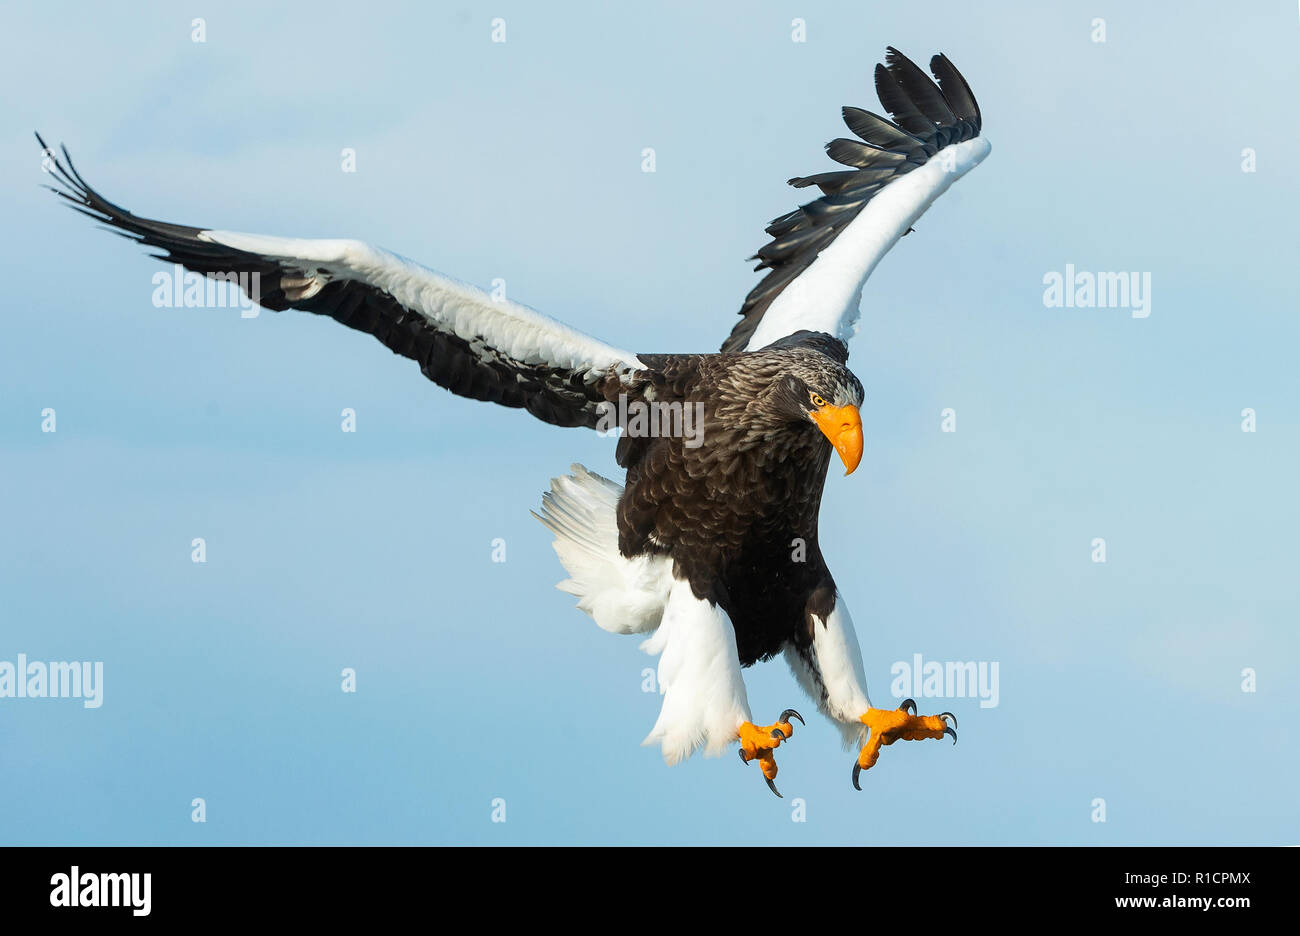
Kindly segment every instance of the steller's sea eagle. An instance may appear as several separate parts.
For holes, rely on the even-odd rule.
[[[250,298],[271,310],[301,309],[376,336],[395,353],[416,360],[428,379],[458,395],[522,409],[553,425],[621,428],[615,460],[627,472],[623,487],[576,464],[543,495],[540,519],[555,535],[554,549],[571,577],[559,585],[607,632],[649,634],[644,649],[660,655],[661,712],[645,743],[658,743],[670,764],[701,748],[717,754],[736,742],[744,762],[756,760],[774,793],[775,750],[792,735],[793,708],[765,727],[753,724],[741,668],[782,653],[819,709],[842,727],[846,743],[862,745],[853,767],[853,785],[893,741],[957,737],[951,713],[921,716],[910,698],[897,710],[876,709],[868,698],[859,642],[817,543],[819,506],[833,450],[851,474],[862,458],[861,385],[846,365],[864,283],[878,262],[941,193],[988,155],[979,108],[964,78],[943,54],[930,59],[934,81],[892,46],[875,70],[875,88],[892,121],[858,108],[843,107],[844,122],[858,139],[835,139],[826,149],[845,169],[788,180],[797,188],[816,186],[822,194],[767,226],[771,240],[753,257],[767,274],[745,299],[738,322],[718,353],[636,354],[605,344],[524,306],[504,301],[384,250],[354,240],[294,239],[205,229],[143,219],[104,199],[84,182],[64,148],[62,162],[46,148],[46,166],[72,207],[194,272],[258,287]],[[698,413],[692,433],[646,431],[645,411],[680,431]]]

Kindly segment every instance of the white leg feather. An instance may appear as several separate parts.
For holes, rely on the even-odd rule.
[[[674,581],[658,630],[641,647],[650,654],[661,654],[658,670],[659,687],[664,699],[658,720],[643,744],[660,743],[666,763],[671,765],[688,757],[698,747],[703,746],[707,755],[719,755],[738,738],[739,725],[751,720],[733,626],[723,609],[695,597],[688,582]]]
[[[837,592],[834,608],[824,621],[814,616],[814,634],[811,646],[804,650],[797,649],[791,642],[786,645],[784,653],[797,680],[823,713],[838,722],[846,748],[861,743],[866,728],[859,719],[871,707],[860,646],[846,605]]]

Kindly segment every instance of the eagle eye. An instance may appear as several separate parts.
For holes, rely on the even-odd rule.
[[[810,392],[810,398],[813,405],[819,408],[823,407],[827,405],[827,401],[814,392]]]

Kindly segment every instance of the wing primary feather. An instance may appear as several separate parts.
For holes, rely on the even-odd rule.
[[[924,115],[905,92],[892,72],[884,64],[877,64],[874,71],[874,78],[877,94],[882,104],[898,124],[902,128],[924,140],[932,136],[935,128],[935,123]]]
[[[865,142],[881,148],[907,152],[919,147],[922,142],[919,138],[878,115],[857,107],[845,106],[842,110],[842,116],[848,129]]]
[[[848,182],[859,174],[854,170],[838,170],[805,177],[795,177],[787,180],[787,184],[797,188],[802,188],[815,185],[822,189],[824,193],[828,194],[837,189],[841,185]]]
[[[965,143],[980,135],[983,122],[975,98],[963,76],[942,53],[929,60],[933,79],[892,45],[873,74],[881,105],[893,120],[858,107],[842,107],[843,122],[857,139],[838,138],[825,145],[828,157],[850,168],[794,177],[787,181],[795,188],[817,187],[823,195],[771,221],[765,231],[773,239],[749,259],[760,261],[754,269],[770,271],[745,298],[740,311],[741,319],[723,345],[724,351],[748,348],[752,340],[769,340],[775,329],[793,326],[804,312],[817,321],[817,331],[846,330],[855,322],[862,284],[880,258],[903,233],[910,233],[915,214],[901,224],[897,212],[909,210],[907,200],[915,196],[920,213],[951,183],[929,169],[920,183],[900,192],[879,215],[884,241],[868,232],[863,244],[868,255],[861,260],[861,280],[847,285],[835,280],[855,268],[841,250],[838,261],[822,270],[812,290],[829,289],[830,305],[812,299],[814,293],[801,290],[788,308],[779,297],[785,288],[799,279],[838,236],[851,227],[864,208],[903,177],[927,165],[944,148]],[[987,145],[964,152],[960,176],[986,156]],[[759,328],[764,316],[779,305],[780,321]]]
[[[886,57],[886,65],[918,110],[938,126],[950,126],[957,120],[939,88],[931,78],[914,63],[892,46],[887,48]]]
[[[839,163],[857,168],[873,168],[885,166],[893,166],[906,161],[906,156],[901,153],[880,149],[858,141],[845,138],[838,138],[825,145],[828,155]]]
[[[977,101],[964,77],[943,53],[931,57],[930,68],[938,81],[939,87],[955,115],[963,120],[972,123],[975,136],[982,128],[982,120]]]

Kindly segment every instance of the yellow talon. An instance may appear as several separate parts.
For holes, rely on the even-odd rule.
[[[773,753],[783,740],[789,740],[793,736],[792,717],[804,725],[803,717],[792,709],[786,709],[777,722],[762,728],[746,721],[739,726],[738,731],[740,746],[739,753],[743,762],[747,763],[756,759],[760,762],[760,767],[769,787],[776,796],[782,797],[773,782],[778,772]]]
[[[945,712],[939,715],[923,716],[916,715],[915,701],[907,698],[897,710],[870,709],[860,717],[860,721],[869,728],[869,738],[862,748],[853,768],[853,786],[860,791],[859,776],[861,771],[871,768],[878,760],[881,747],[889,745],[898,740],[916,740],[939,739],[949,734],[956,743],[956,719],[951,713]]]

